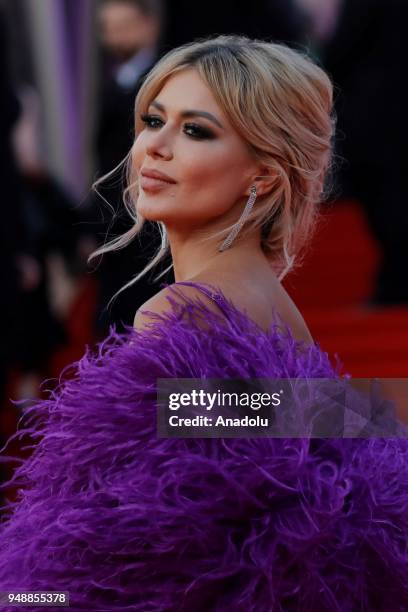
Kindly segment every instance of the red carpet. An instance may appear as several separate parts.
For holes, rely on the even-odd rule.
[[[372,295],[375,272],[380,260],[380,252],[369,232],[363,213],[356,202],[347,202],[334,205],[325,212],[311,249],[302,268],[287,280],[285,285],[304,315],[313,336],[329,354],[337,353],[344,364],[344,369],[355,377],[408,377],[408,306],[371,309],[364,305]]]

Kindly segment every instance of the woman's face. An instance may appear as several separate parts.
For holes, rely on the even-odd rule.
[[[147,109],[147,114],[143,116],[144,127],[137,136],[132,151],[132,162],[138,175],[139,187],[137,210],[145,219],[164,222],[168,227],[199,228],[215,222],[236,205],[238,215],[242,210],[242,199],[248,197],[249,189],[258,170],[246,144],[233,128],[212,95],[211,91],[194,68],[188,68],[170,78]],[[173,182],[165,182],[146,175],[156,172],[163,173]]]

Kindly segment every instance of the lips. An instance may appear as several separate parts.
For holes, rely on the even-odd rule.
[[[141,176],[149,179],[153,179],[157,181],[164,182],[171,184],[175,184],[177,182],[172,179],[172,178],[165,174],[156,170],[150,169],[142,169],[141,172]]]
[[[167,175],[156,170],[142,169],[140,178],[139,182],[139,186],[146,192],[156,192],[169,187],[177,183]]]

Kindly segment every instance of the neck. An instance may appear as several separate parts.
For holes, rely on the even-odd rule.
[[[167,228],[167,231],[173,264],[174,274],[176,282],[193,279],[211,270],[216,272],[239,267],[243,271],[248,266],[266,266],[270,269],[270,265],[260,246],[260,234],[259,230],[232,244],[229,249],[219,252],[218,247],[222,239],[202,241],[202,236],[198,236],[196,232],[189,232],[188,235],[174,229]]]

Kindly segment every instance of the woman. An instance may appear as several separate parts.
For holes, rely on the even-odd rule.
[[[310,235],[330,158],[333,127],[331,83],[325,73],[305,56],[286,47],[234,36],[224,36],[183,46],[164,57],[149,74],[136,99],[136,137],[129,160],[128,207],[136,221],[133,229],[106,248],[121,248],[138,235],[144,220],[159,222],[164,243],[149,267],[160,261],[170,245],[176,283],[165,287],[136,313],[135,328],[122,336],[112,332],[95,355],[88,352],[49,400],[36,404],[26,412],[26,430],[37,441],[32,456],[17,469],[12,484],[22,487],[17,501],[8,507],[1,534],[0,590],[68,591],[74,610],[218,610],[222,611],[319,610],[404,610],[408,604],[407,569],[408,448],[407,439],[352,439],[296,437],[178,438],[158,437],[156,425],[156,379],[326,378],[346,384],[311,337],[303,318],[280,283]]]

